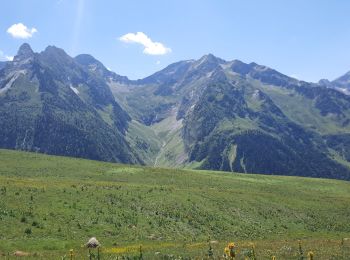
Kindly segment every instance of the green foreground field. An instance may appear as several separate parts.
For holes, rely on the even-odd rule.
[[[14,251],[19,250],[30,253],[32,258],[51,259],[69,259],[69,250],[74,249],[74,259],[86,259],[88,252],[83,246],[89,238],[94,236],[101,242],[102,259],[115,259],[121,255],[135,256],[139,254],[139,246],[143,245],[143,256],[147,259],[171,259],[177,256],[205,258],[208,251],[208,238],[213,241],[214,256],[222,256],[224,246],[230,241],[235,242],[239,253],[237,259],[244,259],[244,254],[250,249],[252,241],[256,248],[257,259],[271,259],[273,254],[278,259],[298,259],[298,239],[302,241],[305,256],[309,250],[315,252],[315,259],[350,259],[350,233],[350,183],[336,180],[273,176],[204,171],[165,169],[124,165],[6,150],[0,150],[0,257],[10,259]]]

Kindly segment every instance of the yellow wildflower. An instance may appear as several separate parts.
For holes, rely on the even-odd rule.
[[[232,242],[231,241],[228,245],[229,250],[230,249],[233,249],[235,246],[236,245]]]
[[[229,256],[230,253],[230,249],[227,247],[225,247],[224,252],[226,256]]]

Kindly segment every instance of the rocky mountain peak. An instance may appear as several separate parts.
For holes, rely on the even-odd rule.
[[[322,86],[329,87],[331,86],[331,82],[327,79],[322,79],[318,81],[318,84]]]
[[[101,62],[100,62],[93,57],[92,55],[88,54],[81,54],[75,57],[76,62],[77,60],[80,64],[85,65],[97,64],[101,64]]]
[[[129,79],[125,76],[121,76],[111,71],[106,67],[98,60],[91,55],[87,54],[80,54],[74,58],[75,61],[87,69],[91,72],[103,78],[108,81],[112,80],[116,82],[123,83],[128,83]]]
[[[75,59],[78,63],[88,68],[90,71],[99,73],[100,74],[104,76],[106,75],[104,74],[108,74],[108,70],[107,69],[102,63],[97,60],[92,56],[88,54],[81,54],[77,56],[76,55]]]
[[[48,57],[56,59],[64,59],[72,61],[73,59],[62,49],[55,46],[51,46],[51,45],[47,47],[46,48],[43,52],[39,53],[42,55],[40,56]]]
[[[25,43],[21,45],[18,51],[16,56],[15,56],[13,61],[16,62],[24,61],[32,58],[33,56],[34,58],[34,53],[29,44],[27,43]]]
[[[197,63],[202,64],[204,63],[217,64],[225,63],[225,60],[222,59],[217,57],[210,53],[208,54],[207,54],[201,57],[197,62]]]

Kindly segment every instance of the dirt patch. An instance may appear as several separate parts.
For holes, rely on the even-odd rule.
[[[31,254],[27,252],[17,250],[17,251],[14,252],[13,255],[19,257],[24,257],[32,255]]]

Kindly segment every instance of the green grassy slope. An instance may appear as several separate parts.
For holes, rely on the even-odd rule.
[[[189,255],[206,253],[206,241],[209,236],[220,243],[232,240],[238,242],[243,246],[248,241],[256,241],[258,253],[262,256],[267,256],[272,251],[279,256],[286,254],[283,259],[293,259],[293,252],[287,253],[279,249],[290,243],[295,247],[295,239],[303,239],[307,248],[320,250],[329,256],[336,253],[337,243],[325,243],[332,248],[328,250],[323,243],[349,237],[350,229],[349,221],[350,209],[350,183],[344,181],[290,177],[238,174],[219,172],[166,169],[123,165],[5,150],[0,150],[0,254],[21,250],[31,252],[36,252],[45,259],[57,259],[67,253],[70,248],[74,248],[76,254],[82,256],[86,253],[81,246],[92,236],[96,236],[103,245],[104,252],[111,257],[118,253],[132,252],[140,244],[144,245],[146,255],[154,255],[155,251]]]
[[[350,130],[350,126],[342,124],[339,116],[333,115],[322,116],[319,110],[315,106],[315,101],[304,96],[296,92],[295,90],[285,89],[268,85],[263,85],[256,83],[254,85],[269,95],[279,108],[292,120],[298,124],[301,125],[310,130],[317,131],[322,135],[327,134],[348,133]],[[342,111],[345,113],[344,118],[350,116],[348,111]]]
[[[183,167],[185,162],[187,159],[187,154],[185,151],[183,140],[181,137],[182,124],[182,120],[176,120],[176,113],[173,113],[172,115],[165,119],[151,126],[152,129],[162,143],[159,151],[154,161],[154,166],[161,167]]]
[[[128,130],[127,131],[126,138],[133,150],[137,152],[145,164],[152,165],[155,159],[159,152],[160,148],[162,144],[155,132],[147,126],[142,124],[135,120],[132,120],[129,124]]]

